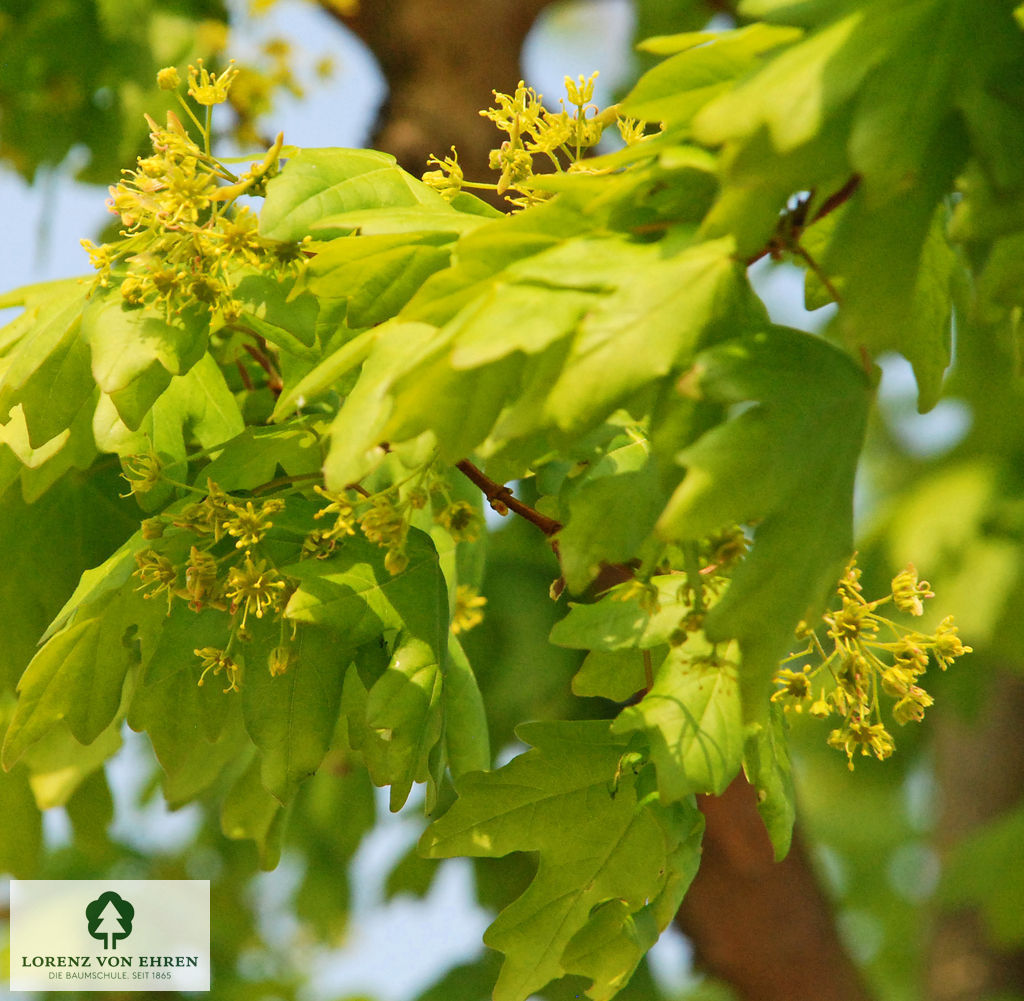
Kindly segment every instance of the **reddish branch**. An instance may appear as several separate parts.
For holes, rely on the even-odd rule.
[[[765,257],[796,247],[803,230],[808,226],[822,219],[838,208],[851,198],[859,188],[861,181],[860,175],[854,174],[841,188],[826,199],[818,208],[810,220],[806,219],[811,202],[809,198],[804,199],[791,211],[782,218],[777,232],[765,246],[744,261],[748,267]],[[804,256],[810,261],[810,257],[803,252]]]
[[[510,488],[491,479],[469,460],[462,460],[456,463],[456,467],[482,491],[493,509],[500,514],[504,514],[511,510],[536,526],[548,537],[555,536],[563,527],[561,523],[542,514],[531,507],[515,498]]]

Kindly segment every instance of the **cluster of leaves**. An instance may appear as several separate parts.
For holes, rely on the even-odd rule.
[[[168,802],[217,801],[224,834],[257,842],[264,866],[277,862],[289,811],[309,808],[300,791],[326,759],[390,787],[395,810],[422,781],[429,812],[449,806],[420,842],[427,857],[540,854],[535,879],[498,917],[486,939],[505,955],[496,997],[520,1001],[563,974],[587,977],[592,998],[611,998],[673,915],[698,865],[701,824],[694,795],[721,792],[742,768],[751,779],[777,854],[787,851],[794,811],[783,716],[770,685],[798,623],[817,613],[850,557],[853,479],[873,395],[873,354],[900,349],[915,364],[923,405],[934,400],[947,360],[951,289],[969,264],[946,241],[952,181],[993,167],[994,149],[972,109],[1024,45],[1008,6],[989,9],[969,36],[987,47],[967,75],[936,71],[916,40],[922,30],[952,31],[974,8],[962,0],[920,0],[893,14],[889,5],[752,0],[744,6],[768,21],[725,33],[690,32],[647,43],[663,59],[612,113],[587,114],[587,80],[569,87],[575,114],[546,112],[529,90],[499,97],[492,117],[509,137],[494,161],[524,210],[502,217],[461,188],[454,160],[424,184],[375,151],[272,147],[264,161],[237,177],[209,154],[209,120],[153,128],[156,151],[113,194],[126,225],[123,242],[102,251],[100,281],[27,288],[0,300],[25,309],[0,335],[0,478],[5,504],[58,517],[66,491],[109,487],[107,456],[118,456],[148,521],[81,578],[22,676],[2,750],[21,812],[50,773],[74,774],[46,804],[66,801],[116,747],[121,720],[147,732],[162,766]],[[539,499],[523,513],[556,539],[561,588],[590,599],[609,569],[636,579],[597,600],[575,603],[550,635],[553,643],[588,652],[573,689],[617,703],[612,720],[549,720],[519,728],[530,750],[490,772],[487,711],[458,635],[476,619],[486,538],[474,538],[480,504],[459,477],[469,467],[480,482],[528,481]],[[827,294],[841,302],[834,339],[774,326],[747,281],[747,264],[768,252],[802,261],[812,303]],[[631,145],[578,165],[597,129],[617,118],[662,123],[650,136],[627,124]],[[841,656],[865,655],[840,618],[875,614],[847,577],[847,609],[829,621]],[[842,689],[863,720],[873,697],[861,676]],[[535,174],[533,158],[567,155],[573,168]],[[226,209],[242,191],[265,198],[258,214]],[[953,229],[982,197],[968,186],[953,213]],[[193,97],[230,82],[196,73]],[[239,697],[197,684],[206,668]],[[952,657],[949,629],[931,644]],[[950,116],[968,127],[947,143]],[[928,116],[907,100],[928,92]]]

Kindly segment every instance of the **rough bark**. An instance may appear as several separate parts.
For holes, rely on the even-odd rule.
[[[975,720],[968,722],[951,709],[935,712],[936,770],[939,785],[940,809],[937,827],[937,847],[944,854],[970,833],[1019,803],[1024,789],[1024,744],[1019,723],[1024,716],[1024,678],[1005,673],[996,677]],[[977,910],[965,908],[939,913],[932,930],[927,997],[933,1001],[981,1001],[986,998],[1024,993],[1024,950],[1001,951],[992,945]]]
[[[693,943],[702,970],[729,984],[743,1001],[868,1001],[872,997],[839,939],[833,919],[833,911],[820,886],[798,834],[785,860],[777,862],[757,809],[754,790],[741,775],[720,797],[700,797],[707,825],[701,867],[675,921]]]

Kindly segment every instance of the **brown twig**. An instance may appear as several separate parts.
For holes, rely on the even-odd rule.
[[[504,514],[511,510],[536,526],[548,537],[554,536],[563,528],[561,523],[542,514],[531,507],[515,498],[510,488],[491,479],[469,460],[462,460],[456,463],[456,467],[483,492],[492,508],[500,514]]]
[[[848,201],[859,188],[861,180],[860,175],[854,174],[841,188],[826,199],[808,222],[807,217],[810,200],[804,200],[780,220],[780,228],[766,245],[743,262],[748,267],[765,257],[793,247],[797,242],[804,228],[822,219]]]
[[[247,343],[242,343],[243,348],[267,374],[267,388],[277,396],[283,390],[283,382],[281,376],[274,367],[269,357],[254,345]]]
[[[235,363],[240,375],[244,388],[248,391],[254,391],[254,386],[252,380],[247,370],[239,357],[235,357]]]

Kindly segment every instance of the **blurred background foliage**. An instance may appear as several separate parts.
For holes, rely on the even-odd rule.
[[[939,406],[925,417],[914,412],[915,391],[905,362],[882,358],[885,373],[859,482],[860,559],[869,593],[884,591],[888,577],[912,560],[940,596],[933,606],[955,616],[975,655],[933,684],[936,706],[923,726],[900,733],[899,752],[884,764],[866,760],[850,775],[842,757],[825,746],[826,724],[794,716],[792,734],[802,823],[846,943],[883,1001],[1010,1001],[1024,998],[1024,587],[1024,395],[1013,315],[975,315],[965,289],[955,319],[956,360]],[[302,790],[287,822],[240,802],[228,820],[191,806],[170,814],[162,804],[156,763],[145,742],[126,732],[127,750],[106,772],[80,764],[78,787],[30,785],[23,768],[0,780],[0,817],[6,827],[31,814],[30,803],[63,803],[19,840],[0,836],[0,870],[23,878],[210,878],[217,998],[402,1001],[484,1001],[499,959],[476,945],[485,917],[533,872],[528,857],[439,863],[419,859],[411,849],[421,822],[413,808],[391,819],[361,769],[336,753]],[[331,88],[330,22],[345,24],[373,50],[391,87],[367,144],[381,143],[417,173],[424,168],[423,131],[437,154],[456,141],[471,175],[490,144],[459,109],[486,106],[490,87],[509,89],[524,45],[546,57],[611,43],[623,56],[602,82],[621,91],[649,64],[631,52],[628,38],[735,23],[730,3],[675,0],[492,4],[460,25],[461,62],[431,59],[425,48],[439,44],[426,23],[455,3],[321,0],[324,34],[314,42],[272,36],[257,46],[235,91],[233,142],[243,151],[263,134],[278,108],[306,86]],[[161,119],[170,102],[153,84],[158,67],[202,58],[217,69],[262,11],[211,0],[6,0],[0,12],[0,162],[27,181],[54,177],[107,185],[142,151],[148,131],[142,111]],[[545,642],[557,613],[547,591],[558,570],[543,538],[524,522],[495,524],[483,590],[489,601],[485,623],[465,638],[488,707],[493,745],[508,757],[519,720],[601,716],[607,709],[569,691],[578,655]],[[78,553],[61,550],[59,524],[76,502],[63,486],[49,495],[53,532],[36,547],[35,566],[6,565],[0,592],[33,581],[42,622],[59,608],[81,570],[98,562],[128,531],[134,515],[112,509],[85,533],[91,544]],[[687,969],[686,948],[678,937],[657,949],[620,998],[728,999],[728,990]],[[758,268],[758,284],[776,315],[794,324],[820,329],[829,310],[803,313],[793,265]],[[0,721],[10,715],[15,672],[37,635],[36,623],[5,623]],[[395,914],[406,905],[405,932],[366,937],[378,913]],[[18,501],[4,500],[0,539],[18,531]],[[581,984],[565,981],[544,992],[548,1001],[580,997]],[[555,78],[594,66],[549,66]],[[280,851],[283,865],[271,875],[259,870]],[[437,955],[425,965],[411,954],[414,947]],[[330,144],[334,122],[324,120],[322,144]],[[332,97],[340,117],[346,97]],[[302,62],[315,47],[316,66]],[[429,67],[429,87],[416,67]]]

